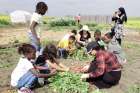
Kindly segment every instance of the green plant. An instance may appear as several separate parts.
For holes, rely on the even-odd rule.
[[[134,86],[129,88],[126,93],[140,93],[140,85],[134,85]]]
[[[87,82],[83,82],[80,80],[80,76],[82,75],[79,74],[67,72],[62,72],[64,73],[59,73],[55,76],[49,79],[52,83],[51,82],[50,86],[53,90],[55,93],[88,93],[89,84]]]
[[[98,25],[95,23],[86,23],[87,26],[92,27],[96,27]]]
[[[10,17],[5,15],[1,15],[0,18],[0,26],[3,26],[10,25]]]
[[[51,27],[62,26],[75,26],[76,24],[75,20],[71,19],[65,19],[61,18],[61,19],[54,20],[49,23]]]
[[[132,29],[140,29],[140,18],[129,18],[127,24],[126,22],[125,27]]]
[[[94,59],[94,56],[93,56],[86,54],[85,49],[86,48],[82,48],[80,49],[76,49],[73,54],[73,55],[70,56],[70,58],[80,61],[85,61],[90,60],[90,61]]]

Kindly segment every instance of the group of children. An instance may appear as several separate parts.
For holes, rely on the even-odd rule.
[[[16,67],[12,73],[11,78],[11,85],[14,87],[18,88],[19,90],[20,91],[24,93],[25,91],[25,93],[36,86],[44,85],[44,84],[48,83],[47,78],[48,78],[56,74],[57,71],[69,71],[69,68],[64,65],[61,63],[57,61],[57,49],[55,45],[50,44],[46,45],[46,46],[42,52],[42,54],[37,57],[36,56],[36,48],[33,46],[29,44],[23,44],[18,48],[18,52],[21,56],[19,61]]]
[[[95,41],[92,41],[90,30],[87,25],[83,26],[77,34],[77,30],[73,30],[65,35],[59,42],[57,46],[53,45],[54,44],[49,44],[44,47],[40,55],[36,53],[41,51],[41,47],[39,31],[40,20],[43,14],[44,15],[48,9],[47,5],[43,2],[39,2],[36,6],[36,10],[32,17],[30,27],[30,31],[28,31],[29,37],[31,41],[31,44],[27,44],[25,43],[20,46],[19,45],[18,52],[21,56],[19,61],[11,76],[11,85],[19,90],[19,92],[31,93],[31,89],[38,85],[43,85],[49,83],[48,78],[55,75],[58,71],[71,71],[71,69],[58,61],[59,56],[61,58],[67,58],[67,55],[71,55],[76,49],[80,49],[81,47],[85,47],[87,51],[85,51],[88,55],[92,55],[96,57],[89,63],[85,66],[79,70],[79,73],[82,73],[81,79],[89,82],[96,85],[96,86],[100,88],[109,87],[118,84],[121,77],[121,72],[122,66],[126,61],[123,51],[120,45],[120,43],[116,37],[116,33],[114,33],[114,30],[105,34],[104,36],[101,36],[101,32],[100,30],[96,30],[94,34],[94,37]],[[117,19],[121,20],[121,17]],[[112,29],[116,29],[115,27]]]
[[[91,42],[91,32],[90,34],[88,26],[84,25],[77,34],[77,31],[75,30],[73,30],[67,34],[62,38],[62,41],[61,39],[58,45],[58,48],[59,54],[61,58],[65,58],[69,55],[72,55],[76,49],[80,49],[82,47],[86,47],[88,44],[89,43]]]

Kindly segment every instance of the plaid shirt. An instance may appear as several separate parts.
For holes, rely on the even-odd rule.
[[[95,59],[91,64],[92,71],[91,71],[89,75],[91,76],[89,77],[94,77],[95,78],[102,75],[107,72],[111,72],[110,71],[119,69],[121,66],[118,61],[116,56],[112,53],[105,51],[100,51],[96,53]]]

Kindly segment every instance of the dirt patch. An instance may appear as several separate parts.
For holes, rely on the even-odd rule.
[[[116,93],[116,91],[119,93],[125,93],[129,87],[138,84],[140,84],[140,61],[140,36],[139,32],[136,32],[131,30],[126,32],[126,35],[123,43],[126,44],[124,48],[127,56],[128,62],[124,66],[121,80],[119,85],[113,87],[109,89],[105,89],[102,91],[106,91],[108,93]],[[4,67],[0,68],[0,93],[11,93],[6,90],[9,89],[9,85],[10,77],[11,72],[17,63],[19,57],[17,53],[15,47],[13,51],[7,49],[6,50],[0,49],[0,64],[4,64],[3,63],[7,64],[6,67]],[[29,30],[25,28],[21,28],[15,29],[16,28],[12,28],[10,29],[0,29],[0,40],[1,44],[0,45],[5,45],[5,44],[9,45],[9,43],[13,43],[15,40],[19,40],[19,42],[27,42],[28,40],[27,31]],[[61,39],[67,32],[68,31],[60,31],[58,32],[50,31],[51,30],[42,32],[42,40],[52,40],[57,41]],[[77,67],[85,65],[86,62],[76,61],[71,59],[63,60],[61,59],[60,61],[70,67]],[[92,35],[93,37],[93,33],[92,31]],[[43,90],[44,89],[40,90],[43,91]],[[40,92],[43,93],[45,92]],[[10,53],[9,51],[11,51]]]

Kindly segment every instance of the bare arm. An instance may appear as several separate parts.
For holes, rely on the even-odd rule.
[[[92,39],[90,37],[88,40],[88,43],[92,41]]]
[[[77,36],[77,42],[83,44],[85,44],[85,42],[80,41],[81,36],[80,35],[79,33]]]
[[[36,69],[41,70],[47,70],[49,68],[42,66],[34,66]]]
[[[50,67],[55,69],[59,71],[66,71],[66,70],[65,66],[61,64],[60,66],[60,63],[53,63],[48,60],[46,60],[48,64]]]
[[[52,70],[50,74],[42,74],[40,73],[35,69],[34,68],[30,70],[36,77],[43,78],[48,78],[55,75],[56,74],[56,70]]]
[[[63,64],[61,63],[59,63],[59,66],[63,68],[65,71],[69,71],[69,68]]]
[[[40,40],[37,36],[36,30],[35,29],[38,24],[37,22],[33,21],[30,27],[30,29],[32,33],[38,41],[38,44],[40,44]]]

